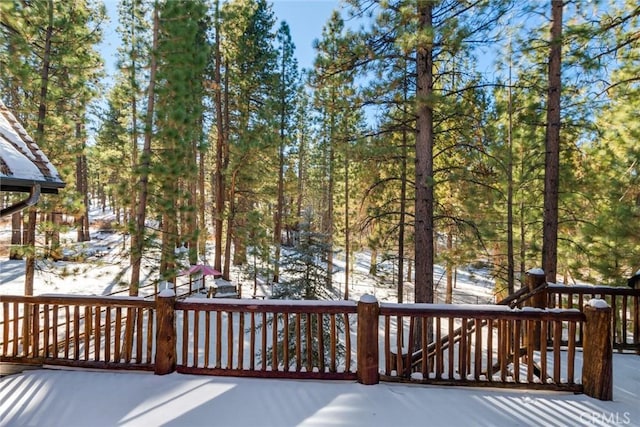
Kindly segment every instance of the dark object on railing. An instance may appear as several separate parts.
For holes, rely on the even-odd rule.
[[[640,289],[640,269],[636,274],[629,278],[627,282],[628,286],[632,288],[633,289]]]

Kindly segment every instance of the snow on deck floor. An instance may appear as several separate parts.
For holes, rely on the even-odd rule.
[[[371,387],[344,381],[307,381],[214,377],[174,374],[159,377],[149,373],[65,370],[33,370],[0,379],[0,426],[183,426],[187,427],[208,426],[399,426],[602,426],[609,425],[640,426],[640,356],[615,354],[614,359],[614,402],[607,402],[569,393],[457,387],[443,387],[382,383]]]

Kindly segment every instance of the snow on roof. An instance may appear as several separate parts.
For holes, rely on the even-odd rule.
[[[55,192],[65,185],[56,169],[47,157],[39,148],[9,109],[8,109],[0,99],[0,179],[1,189],[5,191],[29,191],[34,184],[40,184],[43,192]]]

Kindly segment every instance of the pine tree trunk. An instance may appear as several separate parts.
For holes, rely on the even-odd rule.
[[[47,98],[50,67],[51,45],[51,41],[53,33],[53,18],[54,7],[53,0],[48,0],[47,4],[48,20],[48,24],[46,30],[44,50],[42,56],[42,66],[40,76],[41,80],[36,137],[36,142],[40,147],[44,147],[44,133],[45,121],[47,113]],[[25,242],[27,249],[27,253],[25,265],[25,295],[33,295],[33,290],[35,271],[35,238],[37,214],[36,208],[33,207],[29,209],[29,219],[26,231],[27,235]]]
[[[217,131],[216,148],[215,191],[214,239],[215,237],[214,268],[219,271],[222,271],[222,253],[223,219],[225,207],[224,156],[225,135],[223,113],[221,66],[220,37],[220,33],[221,29],[219,11],[219,0],[215,1],[215,81],[216,85],[214,99],[216,114],[216,127]]]
[[[348,144],[345,150],[344,168],[345,170],[344,182],[345,180],[345,280],[344,299],[349,300],[349,288],[350,266],[350,259],[351,255],[350,246],[351,246],[350,239],[350,225],[349,218],[350,214],[349,209],[349,159]]]
[[[198,211],[196,210],[198,205],[196,197],[197,191],[198,181],[190,179],[186,184],[189,187],[187,203],[189,204],[186,214],[187,220],[187,235],[188,251],[189,265],[195,265],[198,261],[198,228],[197,221]],[[191,152],[191,165],[186,166],[189,168],[193,167],[194,169],[198,167],[196,161],[196,145],[194,141]]]
[[[224,264],[222,270],[221,269],[224,280],[230,280],[231,247],[232,245],[234,234],[236,207],[235,183],[237,170],[232,173],[228,196],[229,204],[229,213],[227,219],[227,226],[225,244],[224,250],[225,254]]]
[[[419,101],[417,115],[415,203],[415,303],[428,303],[433,302],[434,233],[433,214],[434,205],[433,154],[434,133],[433,128],[433,110],[429,100],[433,91],[433,47],[426,44],[418,46],[416,67],[417,77],[417,89],[416,94]],[[432,16],[433,5],[429,2],[418,2],[419,25],[418,32],[427,33],[433,29]]]
[[[377,249],[375,248],[371,248],[369,273],[370,275],[375,276],[377,275]]]
[[[552,14],[551,37],[549,60],[549,83],[547,105],[547,120],[546,133],[544,203],[543,246],[543,268],[547,282],[556,283],[557,262],[558,216],[559,182],[560,130],[561,122],[561,108],[560,104],[561,88],[561,64],[563,0],[551,0]]]
[[[398,230],[398,263],[397,286],[397,293],[398,303],[403,303],[404,297],[404,273],[405,251],[405,234],[407,181],[407,146],[408,142],[407,133],[407,129],[403,128],[402,132],[401,179],[400,208]],[[406,104],[408,96],[408,72],[405,67],[405,72],[403,78],[403,100]]]
[[[281,111],[281,118],[280,141],[278,161],[279,165],[277,191],[277,202],[274,221],[274,231],[273,242],[275,247],[274,256],[274,268],[273,283],[279,283],[279,271],[280,257],[282,238],[282,228],[284,204],[284,146],[285,142],[284,127],[284,113],[285,108],[282,104]]]
[[[155,82],[157,67],[157,62],[156,53],[158,45],[158,40],[159,22],[157,4],[154,10],[153,25],[153,46],[151,56],[150,72],[148,92],[147,113],[145,122],[144,141],[143,151],[141,157],[141,168],[138,186],[139,201],[136,214],[136,225],[132,235],[131,248],[131,266],[130,295],[138,295],[142,255],[144,247],[144,240],[146,216],[146,210],[148,191],[149,171],[151,156],[151,142],[153,129],[153,117],[155,97]]]
[[[81,140],[81,122],[76,122],[76,138],[80,147],[79,148],[79,153],[76,157],[76,189],[79,194],[82,195],[83,203],[85,208],[83,213],[77,217],[75,223],[77,235],[77,242],[84,242],[90,240],[90,235],[88,227],[88,214],[89,206],[88,202],[87,173],[87,160],[84,151],[84,144]]]
[[[22,212],[17,212],[11,215],[12,220],[11,249],[10,247],[9,260],[19,260],[24,257],[18,247],[22,245]]]
[[[514,250],[513,227],[514,223],[513,204],[514,183],[513,180],[513,137],[512,132],[513,126],[512,117],[513,119],[511,80],[511,62],[509,68],[508,106],[508,140],[507,181],[508,179],[507,188],[507,279],[508,295],[515,293],[515,259]]]
[[[131,24],[130,29],[132,37],[130,54],[131,62],[131,71],[130,75],[131,95],[130,101],[131,105],[131,125],[132,129],[131,136],[131,170],[130,187],[131,195],[129,207],[129,222],[130,220],[129,232],[135,230],[135,222],[138,200],[138,189],[136,183],[136,175],[134,172],[138,164],[138,128],[137,89],[136,66],[136,33],[135,10],[135,5],[131,4]],[[123,245],[126,240],[123,238]],[[133,251],[133,243],[132,245],[132,253]]]
[[[202,256],[203,260],[207,260],[206,246],[208,235],[205,217],[205,198],[206,194],[205,185],[205,161],[206,151],[202,149],[199,152],[199,164],[198,187],[198,220],[197,222],[199,231],[198,236],[198,253]]]
[[[453,299],[453,273],[454,267],[453,262],[449,259],[446,264],[446,295],[445,304],[451,304]],[[447,251],[449,255],[449,258],[451,258],[451,253],[453,250],[453,233],[450,229],[447,234]]]

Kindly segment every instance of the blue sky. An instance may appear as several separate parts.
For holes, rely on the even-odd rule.
[[[300,68],[311,68],[315,55],[313,47],[313,41],[321,37],[322,29],[334,9],[339,7],[339,0],[272,0],[274,15],[278,21],[284,20],[289,24],[293,42],[296,46],[296,55]],[[118,44],[118,35],[115,30],[117,26],[117,16],[118,0],[104,0],[111,21],[104,30],[104,41],[100,48],[102,54],[105,60],[108,74],[112,75],[115,71],[116,52]],[[279,22],[277,22],[274,30],[279,27]]]
[[[296,55],[298,59],[300,68],[304,68],[311,69],[315,55],[313,47],[313,41],[321,37],[322,29],[330,16],[333,10],[339,7],[339,1],[335,0],[277,0],[273,2],[274,14],[278,20],[284,20],[289,24],[292,38],[296,46]]]

